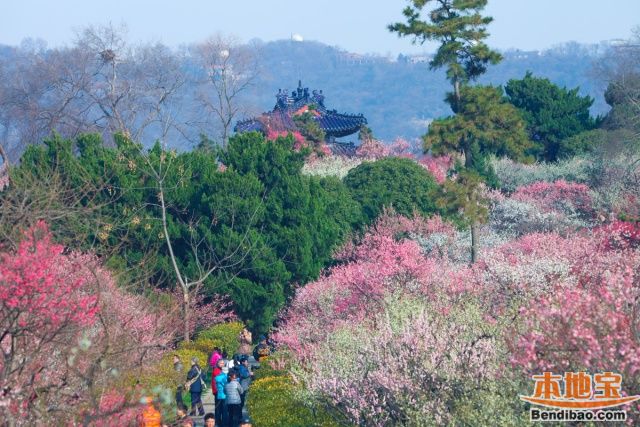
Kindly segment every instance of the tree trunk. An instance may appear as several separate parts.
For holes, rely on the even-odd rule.
[[[189,326],[190,322],[189,292],[183,290],[183,304],[184,336],[184,341],[189,343],[190,339],[190,330]]]
[[[463,151],[465,157],[465,161],[464,165],[466,169],[470,169],[473,165],[473,160],[471,152],[471,148],[466,143],[462,146],[464,146]]]
[[[479,238],[478,233],[478,226],[476,222],[471,223],[471,263],[475,263],[477,261],[478,255]]]
[[[460,87],[460,83],[458,79],[455,79],[454,84],[454,90],[456,102],[456,107],[458,110],[459,111],[460,102],[461,100]]]

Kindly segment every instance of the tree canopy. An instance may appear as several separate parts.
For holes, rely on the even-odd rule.
[[[145,276],[156,287],[174,287],[175,275],[164,239],[158,202],[158,185],[149,171],[151,167],[163,173],[168,233],[181,271],[188,277],[198,277],[203,261],[220,266],[202,285],[206,295],[229,294],[237,312],[256,331],[266,331],[287,297],[293,292],[292,285],[312,280],[329,261],[332,253],[360,218],[360,208],[349,196],[347,188],[339,181],[302,175],[301,170],[307,152],[294,151],[292,136],[267,142],[261,134],[250,133],[231,137],[227,149],[218,154],[201,150],[183,153],[168,151],[156,144],[149,152],[120,134],[116,139],[116,146],[108,149],[97,135],[84,135],[73,141],[55,137],[38,146],[30,146],[14,174],[46,176],[47,171],[56,170],[66,188],[79,190],[89,183],[102,183],[84,203],[95,208],[88,224],[72,222],[59,225],[69,229],[58,231],[65,236],[80,232],[75,226],[84,226],[85,246],[95,246],[97,253],[108,257],[108,265],[133,275]],[[221,160],[227,169],[218,167]]]
[[[531,139],[535,144],[534,150],[539,158],[549,161],[557,160],[562,153],[573,154],[577,147],[573,146],[574,140],[567,141],[567,139],[582,132],[591,130],[596,127],[597,121],[590,114],[589,109],[595,101],[591,97],[578,95],[579,88],[569,89],[559,87],[548,79],[535,77],[529,71],[522,80],[511,79],[504,88],[510,102],[523,112],[523,116],[527,123],[527,130]],[[565,148],[566,142],[570,145]]]
[[[427,41],[441,41],[440,45],[430,64],[431,69],[446,67],[448,80],[453,84],[456,97],[458,97],[460,85],[473,80],[485,72],[488,64],[496,64],[503,58],[500,54],[490,49],[483,41],[489,35],[486,30],[486,26],[494,19],[480,14],[486,5],[488,0],[412,0],[410,5],[403,10],[403,15],[407,18],[407,23],[397,23],[387,26],[390,31],[397,32],[399,36],[413,36],[413,42],[422,44]],[[428,12],[428,20],[421,20],[421,13],[423,8],[433,2],[436,8]]]
[[[385,207],[392,207],[398,214],[410,216],[416,211],[426,215],[433,214],[436,210],[434,195],[438,185],[433,177],[422,167],[411,159],[389,157],[373,162],[365,162],[350,171],[343,181],[349,189],[353,198],[361,204],[363,214],[367,223],[371,223],[378,217]]]
[[[492,154],[509,157],[519,161],[528,161],[532,160],[528,153],[532,143],[528,139],[525,129],[526,124],[518,110],[505,100],[499,87],[488,86],[462,87],[460,103],[457,107],[452,95],[448,98],[456,115],[433,121],[430,126],[428,132],[423,138],[425,150],[430,150],[436,155],[451,152],[463,152],[465,156],[465,166],[473,168],[475,162],[481,161],[474,155],[473,151],[477,151],[481,156]]]

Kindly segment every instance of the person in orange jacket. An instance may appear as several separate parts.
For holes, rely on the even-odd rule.
[[[141,417],[140,427],[161,427],[161,423],[162,419],[161,413],[156,409],[153,403],[153,398],[149,397],[144,398],[145,406],[142,412]]]

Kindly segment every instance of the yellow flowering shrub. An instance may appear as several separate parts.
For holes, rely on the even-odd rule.
[[[140,382],[144,387],[152,388],[156,386],[165,386],[173,389],[179,385],[186,382],[187,373],[191,366],[191,358],[196,356],[202,369],[206,369],[207,365],[207,354],[200,351],[191,349],[179,349],[166,353],[163,357],[147,374],[141,377]],[[176,372],[173,363],[173,356],[178,354],[183,365],[183,372]]]
[[[247,399],[248,411],[256,427],[330,427],[338,425],[327,414],[320,410],[306,405],[297,397],[295,386],[289,376],[272,376],[259,379],[252,383]]]
[[[238,338],[245,325],[241,322],[229,322],[215,325],[199,332],[197,336],[197,341],[206,340],[215,341],[219,343],[218,345],[222,350],[227,352],[230,357],[237,353],[240,345]]]
[[[204,338],[200,338],[196,340],[188,342],[184,341],[179,344],[179,349],[184,350],[193,350],[201,352],[207,355],[209,355],[213,352],[213,348],[216,347],[222,348],[224,344],[221,340]],[[203,369],[208,362],[207,358],[200,363]]]

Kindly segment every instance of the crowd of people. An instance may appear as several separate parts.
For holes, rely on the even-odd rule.
[[[213,348],[208,363],[211,373],[211,390],[215,400],[215,412],[205,413],[202,396],[208,386],[205,381],[205,373],[200,365],[200,361],[195,357],[190,360],[190,368],[186,373],[186,383],[177,387],[175,395],[177,410],[177,421],[172,425],[182,427],[194,427],[192,416],[204,417],[204,426],[238,427],[250,426],[250,422],[244,410],[250,385],[254,376],[251,357],[251,333],[245,329],[240,335],[239,340],[241,344],[237,354],[231,357],[222,349],[218,347]],[[273,351],[273,347],[265,336],[261,336],[258,344],[253,350],[253,359],[257,362],[266,357]],[[175,371],[181,373],[185,371],[184,365],[179,356],[175,355],[173,360]],[[152,403],[148,403],[147,412],[147,418],[154,421],[157,417],[149,415],[154,412]],[[184,393],[189,393],[192,407],[188,409],[184,402]],[[160,426],[159,421],[152,424],[142,423],[144,427],[152,425]]]

